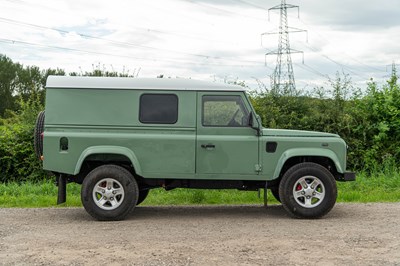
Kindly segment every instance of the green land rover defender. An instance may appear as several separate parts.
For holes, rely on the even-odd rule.
[[[337,134],[292,130],[268,129],[262,127],[260,117],[256,114],[244,89],[240,86],[180,79],[154,79],[50,76],[46,83],[46,109],[38,115],[35,130],[35,148],[37,155],[43,162],[43,168],[56,176],[58,188],[58,204],[66,201],[66,182],[82,183],[81,198],[84,207],[90,215],[99,220],[122,220],[139,204],[143,202],[151,189],[162,187],[167,190],[177,188],[230,189],[249,190],[270,189],[291,216],[302,218],[318,218],[328,213],[334,206],[337,196],[336,181],[355,181],[355,174],[346,170],[346,143]]]

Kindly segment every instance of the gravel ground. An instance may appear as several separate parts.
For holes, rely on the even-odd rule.
[[[331,212],[321,220],[301,220],[289,218],[281,205],[270,206],[266,209],[261,206],[212,206],[168,207],[137,207],[128,219],[118,222],[96,222],[81,208],[15,209],[0,209],[0,265],[185,265],[317,265],[396,265],[400,265],[400,203],[392,204],[337,204]]]

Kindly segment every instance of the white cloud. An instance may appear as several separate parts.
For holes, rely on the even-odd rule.
[[[267,11],[253,6],[271,7],[281,1],[269,1],[253,0],[237,1],[233,0],[215,1],[179,0],[134,0],[95,1],[39,0],[34,2],[26,0],[6,0],[0,10],[0,52],[19,62],[29,65],[37,65],[43,68],[62,68],[68,71],[89,71],[95,66],[117,71],[141,69],[140,77],[153,77],[160,75],[212,79],[216,77],[229,77],[247,80],[249,84],[255,84],[254,78],[261,79],[268,85],[276,57],[268,57],[268,66],[264,67],[264,53],[277,48],[277,36],[269,36],[263,41],[265,48],[261,47],[261,33],[273,30],[278,24],[279,15],[272,13],[269,23]],[[293,4],[301,5],[301,20],[296,19],[296,12],[290,14],[289,21],[292,26],[309,30],[309,43],[305,43],[305,35],[299,34],[290,36],[292,48],[305,51],[305,66],[301,65],[301,57],[293,55],[295,74],[299,86],[323,85],[323,75],[334,76],[335,72],[343,70],[353,76],[353,80],[363,85],[368,77],[380,78],[386,75],[384,66],[399,58],[398,44],[400,37],[397,33],[400,28],[394,0],[380,3],[376,0],[366,3],[359,0],[349,0],[344,4],[331,0],[327,1],[313,0],[306,1],[292,0]],[[3,40],[22,41],[13,44]],[[80,34],[101,38],[88,38]],[[40,28],[27,24],[39,25],[45,28]],[[64,33],[50,28],[68,31]]]

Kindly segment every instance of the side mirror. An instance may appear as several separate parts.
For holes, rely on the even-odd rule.
[[[260,125],[259,120],[260,122],[260,116],[256,114],[254,115],[252,111],[249,115],[249,126],[254,129],[257,130],[257,134],[260,135]]]
[[[261,117],[257,114],[256,115],[256,119],[260,126],[261,128],[262,126]]]

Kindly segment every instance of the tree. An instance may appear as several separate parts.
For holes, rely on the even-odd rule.
[[[17,70],[16,93],[25,100],[29,98],[32,93],[37,93],[43,88],[41,83],[42,79],[42,74],[40,69],[36,66],[28,66],[26,67],[21,67],[17,69]]]
[[[368,85],[368,94],[357,104],[358,113],[354,115],[360,122],[359,126],[355,128],[353,134],[363,140],[364,147],[358,147],[364,151],[363,156],[365,166],[372,167],[380,167],[384,164],[390,164],[395,165],[400,163],[400,88],[397,82],[398,78],[395,68],[394,68],[391,76],[386,85],[379,88],[376,82],[371,81]]]
[[[15,88],[17,81],[17,71],[22,67],[18,64],[14,64],[11,59],[4,55],[0,55],[0,117],[3,117],[6,110],[15,108],[14,98]]]

